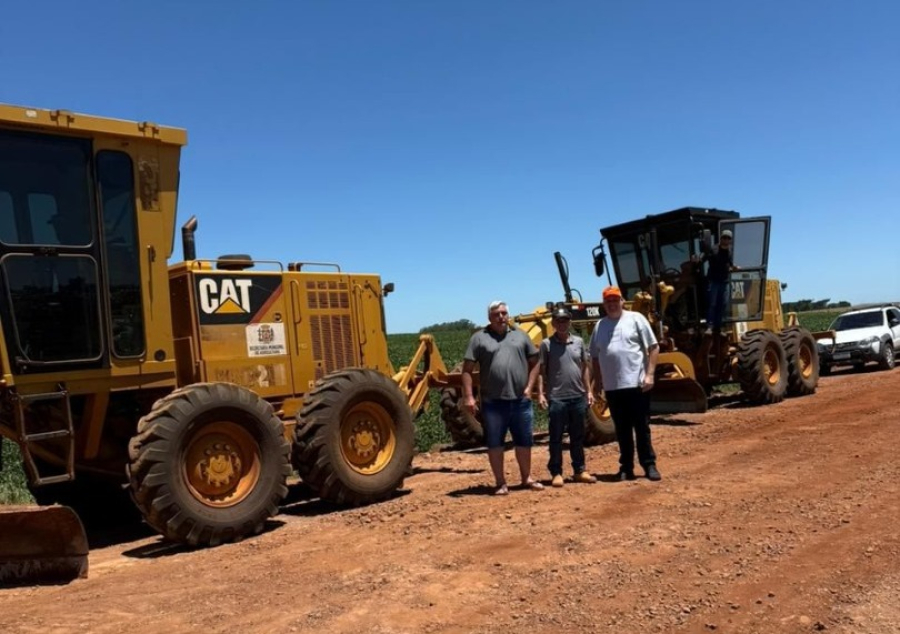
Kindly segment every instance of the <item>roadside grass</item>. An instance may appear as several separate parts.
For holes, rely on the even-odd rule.
[[[20,451],[16,444],[5,439],[2,443],[2,469],[0,469],[0,504],[29,504],[34,501],[27,488]]]
[[[837,316],[849,309],[829,309],[825,310],[808,311],[796,313],[801,326],[812,332],[822,331],[827,330],[830,325]]]

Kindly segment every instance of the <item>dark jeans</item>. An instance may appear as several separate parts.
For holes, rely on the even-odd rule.
[[[710,281],[708,291],[707,323],[707,327],[720,331],[722,325],[724,316],[727,309],[728,292],[729,282],[718,282]]]
[[[583,396],[566,399],[550,400],[548,413],[549,419],[549,456],[548,469],[552,476],[562,475],[562,437],[568,427],[570,455],[573,469],[577,475],[585,470],[584,438],[585,432],[585,418],[587,406],[587,399]]]
[[[650,393],[644,392],[639,388],[629,388],[605,392],[611,415],[614,421],[617,439],[620,451],[620,469],[631,473],[634,468],[634,454],[636,443],[639,462],[644,469],[656,463],[656,455],[652,447],[649,415]]]

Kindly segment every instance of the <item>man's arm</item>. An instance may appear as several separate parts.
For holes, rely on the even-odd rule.
[[[659,352],[659,344],[653,344],[648,349],[645,359],[645,374],[642,386],[642,391],[648,391],[653,388],[655,381],[655,370],[657,363]]]
[[[539,355],[535,354],[535,355],[528,357],[528,365],[529,369],[528,378],[523,397],[526,398],[531,398],[532,391],[537,381],[540,369]]]
[[[601,394],[603,388],[602,379],[602,374],[600,368],[599,362],[596,358],[592,356],[592,388],[593,394],[597,395]]]
[[[582,380],[585,388],[587,400],[589,406],[593,405],[594,401],[594,395],[592,387],[592,381],[591,364],[587,361],[582,361]]]
[[[462,370],[463,399],[462,405],[464,409],[474,414],[477,408],[477,404],[473,392],[473,380],[472,373],[475,365],[473,361],[464,360]]]
[[[543,409],[548,409],[548,404],[547,397],[545,391],[545,383],[542,370],[539,370],[536,383],[537,384],[538,402],[539,406]]]

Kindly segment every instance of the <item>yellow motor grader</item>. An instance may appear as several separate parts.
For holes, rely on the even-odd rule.
[[[277,513],[293,470],[325,500],[350,505],[383,500],[401,486],[414,452],[413,418],[426,406],[428,387],[454,384],[431,337],[423,335],[411,364],[395,371],[388,356],[382,299],[394,288],[375,275],[348,273],[333,264],[257,261],[244,254],[199,260],[195,245],[195,217],[182,227],[184,262],[168,265],[174,245],[180,152],[188,138],[181,128],[0,104],[0,437],[19,444],[30,490],[39,503],[67,505],[0,511],[0,583],[86,573],[87,544],[78,518],[111,514],[122,499],[165,538],[194,546],[210,546],[260,533],[266,520]],[[55,523],[60,539],[48,540],[41,531]]]
[[[595,273],[612,283],[605,255],[608,247],[615,278],[631,308],[646,314],[661,344],[656,384],[652,393],[652,410],[658,413],[702,412],[707,409],[707,396],[715,385],[738,382],[745,399],[752,403],[764,404],[780,402],[786,396],[812,395],[818,384],[818,353],[814,335],[789,318],[786,322],[781,303],[781,283],[767,276],[770,217],[741,218],[736,211],[686,207],[601,229],[602,242],[594,250]],[[734,268],[730,274],[724,325],[718,333],[706,322],[708,281],[702,255],[712,249],[714,238],[726,230],[732,231]]]

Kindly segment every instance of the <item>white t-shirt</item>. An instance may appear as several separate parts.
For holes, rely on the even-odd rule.
[[[657,340],[648,321],[641,313],[623,310],[621,317],[615,320],[605,317],[600,320],[594,329],[590,342],[590,356],[599,362],[602,377],[603,389],[607,391],[640,387],[643,381],[645,372],[645,360],[649,349],[657,344]]]

